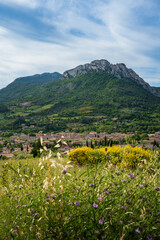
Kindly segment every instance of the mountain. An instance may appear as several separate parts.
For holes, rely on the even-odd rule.
[[[131,79],[141,85],[142,85],[142,87],[152,93],[153,95],[158,96],[160,97],[160,94],[157,93],[155,89],[156,88],[153,88],[135,73],[132,69],[128,69],[124,63],[116,64],[115,65],[108,62],[107,60],[103,59],[102,60],[98,60],[92,61],[89,65],[89,63],[82,65],[80,65],[75,68],[64,72],[62,78],[67,79],[65,78],[70,78],[75,77],[88,73],[89,71],[93,71],[97,72],[102,71],[106,71],[108,74],[113,75],[117,78],[121,79],[122,78],[127,78]]]
[[[156,92],[160,94],[160,87],[152,87]]]
[[[38,74],[31,76],[23,77],[15,79],[12,83],[7,86],[7,87],[0,90],[0,102],[7,102],[15,99],[21,97],[25,96],[30,94],[30,91],[34,88],[39,88],[42,84],[57,80],[58,79],[62,76],[60,73],[56,72],[52,73],[48,73]]]
[[[56,80],[50,81],[44,83],[18,84],[17,88],[13,87],[16,81],[6,88],[8,91],[6,96],[3,88],[0,92],[0,98],[6,99],[7,110],[4,115],[0,115],[0,130],[22,131],[22,124],[25,124],[29,127],[24,129],[25,133],[31,133],[39,131],[60,131],[64,130],[75,131],[82,131],[131,132],[135,131],[148,132],[152,132],[160,130],[160,95],[156,92],[156,88],[150,86],[132,70],[127,68],[124,64],[111,64],[106,60],[96,60],[89,64],[81,65],[73,69],[64,72],[62,76]],[[35,126],[34,130],[29,128],[31,124]]]

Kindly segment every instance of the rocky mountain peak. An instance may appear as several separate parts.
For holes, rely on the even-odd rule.
[[[123,63],[116,64],[112,64],[108,61],[104,59],[100,59],[102,60],[95,60],[90,63],[87,63],[83,65],[80,65],[74,68],[64,72],[62,76],[62,79],[74,78],[78,76],[83,75],[89,72],[93,71],[97,72],[101,71],[105,71],[109,74],[113,75],[117,78],[121,79],[123,78],[127,78],[131,79],[141,85],[142,85],[143,88],[150,92],[154,95],[158,97],[160,97],[160,94],[156,92],[157,91],[153,88],[141,78],[140,78],[138,74],[136,74],[132,69],[125,67],[127,66]]]

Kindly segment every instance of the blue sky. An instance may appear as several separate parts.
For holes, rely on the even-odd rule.
[[[0,88],[4,87],[18,77],[46,72],[53,72],[57,71],[62,73],[66,70],[97,59],[106,59],[113,64],[120,63],[125,63],[127,67],[131,68],[135,71],[147,82],[154,86],[160,86],[160,4],[159,0],[95,0],[0,0]]]

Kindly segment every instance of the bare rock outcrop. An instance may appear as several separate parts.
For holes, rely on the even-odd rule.
[[[95,60],[90,63],[84,64],[85,65],[80,65],[70,70],[64,72],[61,78],[62,79],[74,78],[78,76],[86,74],[86,73],[96,71],[94,72],[105,71],[109,74],[111,74],[120,79],[124,78],[128,78],[131,79],[141,85],[142,85],[142,87],[154,95],[158,97],[160,97],[160,94],[155,90],[157,89],[153,88],[147,83],[137,74],[131,69],[126,67],[126,65],[122,63],[116,64],[112,64],[107,61],[108,60],[103,59],[101,60]]]

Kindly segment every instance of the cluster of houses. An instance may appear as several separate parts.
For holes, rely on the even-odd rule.
[[[4,147],[0,147],[0,155],[8,158],[12,158],[13,157],[15,153],[22,152],[20,151],[31,153],[32,148],[32,144],[38,140],[40,138],[44,139],[43,140],[43,144],[46,145],[51,146],[51,145],[55,146],[57,141],[61,139],[65,140],[58,143],[62,143],[58,146],[60,151],[65,152],[69,151],[75,147],[78,146],[85,146],[87,141],[90,142],[93,140],[98,142],[103,140],[106,136],[107,140],[111,139],[116,140],[121,144],[122,143],[122,139],[126,138],[128,136],[132,136],[133,134],[116,133],[112,133],[112,134],[92,132],[88,133],[77,133],[69,132],[65,131],[67,132],[53,133],[44,133],[40,132],[35,134],[35,136],[25,135],[27,134],[22,133],[13,135],[9,139],[6,144],[6,140],[1,137],[0,138],[0,145]],[[144,141],[149,148],[152,149],[154,141],[160,145],[160,132],[156,132],[155,134],[149,134],[149,140],[144,140]],[[66,142],[67,144],[64,143]]]

